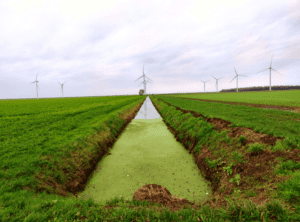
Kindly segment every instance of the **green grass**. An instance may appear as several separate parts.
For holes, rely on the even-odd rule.
[[[189,95],[185,94],[173,95],[166,95],[164,96],[177,97],[192,98],[199,99],[212,100],[221,101],[251,103],[255,104],[276,105],[281,106],[300,107],[300,90],[289,90],[285,91],[281,91],[249,92],[241,92],[215,93],[195,94]]]
[[[214,103],[177,98],[174,98],[166,96],[157,96],[157,98],[161,98],[162,100],[171,104],[179,107],[183,109],[190,110],[200,113],[206,117],[214,117],[226,120],[232,122],[234,126],[253,128],[255,132],[263,133],[279,137],[285,137],[286,139],[284,142],[285,147],[292,145],[299,147],[300,141],[300,114],[291,112],[287,112],[279,110],[269,110],[252,107],[241,105],[234,105],[219,103]],[[245,139],[241,138],[240,140],[241,142]],[[215,135],[216,137],[219,135]]]

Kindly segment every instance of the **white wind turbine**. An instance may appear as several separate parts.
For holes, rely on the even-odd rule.
[[[257,73],[257,74],[266,70],[270,69],[269,81],[270,79],[269,91],[271,91],[271,69],[281,75],[283,74],[281,74],[275,70],[271,67],[272,63],[273,54],[272,53],[271,64],[270,62],[270,67]]]
[[[58,82],[61,86],[62,92],[62,98],[63,96],[63,85],[67,82],[67,81],[62,84]]]
[[[143,66],[143,75],[141,77],[134,81],[134,82],[138,80],[143,77],[143,82],[139,85],[144,84],[144,94],[146,94],[146,84],[147,82],[152,83],[149,81],[150,80],[153,81],[151,79],[145,76],[144,71],[144,64]],[[150,79],[146,81],[145,82],[145,77],[147,78]]]
[[[238,92],[238,76],[245,76],[243,75],[238,75],[236,71],[235,66],[234,68],[236,75],[230,82],[230,83],[236,78],[237,85],[236,92]],[[245,77],[247,77],[246,75]]]
[[[37,100],[38,98],[38,88],[39,88],[37,84],[38,84],[37,78],[38,74],[37,72],[36,80],[33,82],[29,84],[36,83],[36,87],[37,95]]]
[[[205,93],[205,83],[209,81],[209,80],[205,82],[203,82],[201,79],[200,81],[204,83],[204,91]]]
[[[212,76],[212,77],[216,79],[216,86],[217,91],[215,92],[218,92],[218,80],[222,78],[224,77],[222,77],[218,79],[217,80],[216,78]]]

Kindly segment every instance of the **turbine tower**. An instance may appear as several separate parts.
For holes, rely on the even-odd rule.
[[[216,79],[216,88],[217,91],[215,92],[218,92],[218,80],[222,78],[224,77],[222,77],[218,79],[217,80],[216,78],[212,76],[212,77]]]
[[[144,82],[142,82],[139,86],[144,83],[144,90],[144,94],[146,94],[146,84],[147,82],[151,83],[149,80],[145,81],[144,79]]]
[[[63,85],[67,82],[67,81],[62,84],[58,82],[61,86],[62,92],[62,98],[63,96]]]
[[[236,75],[230,82],[231,83],[236,77],[237,89],[236,87],[236,92],[238,92],[238,76],[245,76],[243,75],[238,75],[236,71],[235,66],[234,68]],[[247,77],[246,75],[245,77]]]
[[[204,84],[204,93],[205,91],[205,83],[209,81],[209,80],[205,82],[204,83],[201,79],[200,82],[201,80]]]
[[[146,84],[147,82],[152,83],[148,81],[151,80],[152,81],[151,79],[146,76],[145,75],[144,70],[144,64],[143,66],[143,75],[139,78],[136,80],[134,81],[136,81],[143,77],[143,81],[140,85],[144,83],[144,94],[146,94]],[[147,78],[150,79],[146,81],[145,81],[145,77]]]
[[[37,100],[38,98],[38,88],[39,88],[37,84],[38,84],[37,78],[38,74],[37,72],[36,80],[33,82],[29,84],[36,83],[36,87],[37,95]]]
[[[266,70],[270,69],[270,73],[269,77],[270,83],[269,87],[269,91],[271,91],[271,69],[276,72],[280,74],[281,75],[283,74],[281,74],[275,70],[271,67],[272,63],[273,53],[272,55],[270,67],[257,73],[257,74]]]

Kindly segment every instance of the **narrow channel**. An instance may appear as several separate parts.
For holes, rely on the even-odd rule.
[[[211,190],[210,183],[203,178],[192,156],[174,137],[165,124],[153,105],[149,97],[147,97],[138,113],[135,117],[128,125],[110,150],[111,155],[107,155],[99,161],[95,171],[90,178],[85,190],[78,195],[79,198],[87,199],[92,197],[96,203],[105,204],[105,202],[115,197],[124,197],[125,200],[132,200],[135,191],[140,187],[147,184],[157,184],[167,188],[173,197],[175,194],[181,198],[185,198],[192,202],[201,202],[211,195]]]

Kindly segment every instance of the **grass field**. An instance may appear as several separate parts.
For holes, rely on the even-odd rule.
[[[228,207],[219,209],[206,205],[198,209],[183,209],[178,212],[172,212],[158,204],[144,201],[124,201],[124,199],[114,198],[107,203],[105,208],[95,203],[93,199],[83,200],[77,199],[73,194],[77,192],[75,188],[79,187],[83,188],[86,180],[81,180],[92,168],[103,154],[105,149],[113,143],[126,124],[126,119],[131,118],[146,96],[137,96],[119,97],[46,99],[32,100],[0,100],[0,221],[147,221],[151,220],[164,221],[299,221],[300,209],[299,201],[300,193],[299,183],[300,179],[299,169],[300,121],[300,114],[275,110],[264,110],[259,108],[174,98],[167,96],[150,96],[156,108],[169,126],[175,137],[183,143],[185,147],[192,147],[198,153],[204,172],[213,182],[222,181],[221,185],[216,191],[214,201],[228,201]],[[291,92],[261,92],[266,100],[253,96],[255,93],[239,93],[194,95],[205,99],[226,100],[226,94],[230,97],[227,101],[247,100],[252,98],[253,103],[264,101],[264,104],[296,106],[300,102],[292,99],[285,103],[283,95],[291,98]],[[274,198],[263,207],[251,204],[247,205],[241,204],[243,200],[248,199],[258,202],[267,196]],[[261,141],[261,133],[280,138],[274,145],[267,144]],[[230,128],[245,128],[242,135],[236,138],[229,134]],[[175,106],[190,112],[185,114],[173,107]],[[229,127],[222,126],[224,121],[232,122]],[[217,118],[221,119],[218,131],[216,128]],[[195,118],[190,111],[202,114]],[[197,138],[194,146],[190,138]],[[182,95],[187,97],[192,95]]]
[[[113,121],[119,111],[138,102],[141,103],[145,96],[131,96],[125,97],[74,98],[58,99],[22,100],[0,101],[0,188],[0,219],[3,212],[3,204],[6,205],[12,200],[11,204],[18,199],[19,195],[26,190],[37,190],[55,193],[59,193],[51,184],[52,179],[56,180],[62,190],[67,190],[63,187],[72,176],[72,174],[76,175],[76,163],[80,167],[86,167],[90,164],[87,155],[97,154],[91,147],[85,151],[84,155],[77,159],[77,163],[70,162],[66,158],[76,151],[74,147],[85,143],[88,137],[106,126],[104,122],[108,120]],[[74,165],[65,172],[58,169],[57,162],[66,167],[69,164]],[[87,163],[83,164],[78,163],[79,158],[86,159]],[[32,192],[27,192],[28,195],[32,196]],[[121,124],[116,121],[114,124]],[[48,179],[50,184],[46,184]],[[40,184],[42,180],[45,184]],[[17,210],[13,210],[15,215]]]
[[[163,96],[179,97],[192,98],[210,100],[224,101],[235,102],[252,103],[257,104],[276,105],[283,106],[300,107],[300,90],[289,90],[285,91],[276,91],[254,92],[243,92],[235,93],[237,92],[223,93],[210,93],[192,94],[165,95]]]
[[[180,99],[180,97],[173,98],[166,96],[162,96],[163,100],[171,104],[176,106],[180,106],[181,108],[194,111],[208,117],[214,117],[229,121],[235,124],[232,126],[244,127],[248,127],[252,129],[256,132],[263,133],[274,136],[279,137],[287,137],[294,140],[296,145],[300,144],[300,113],[287,112],[279,110],[269,110],[252,107],[219,103],[214,103],[184,99]]]

